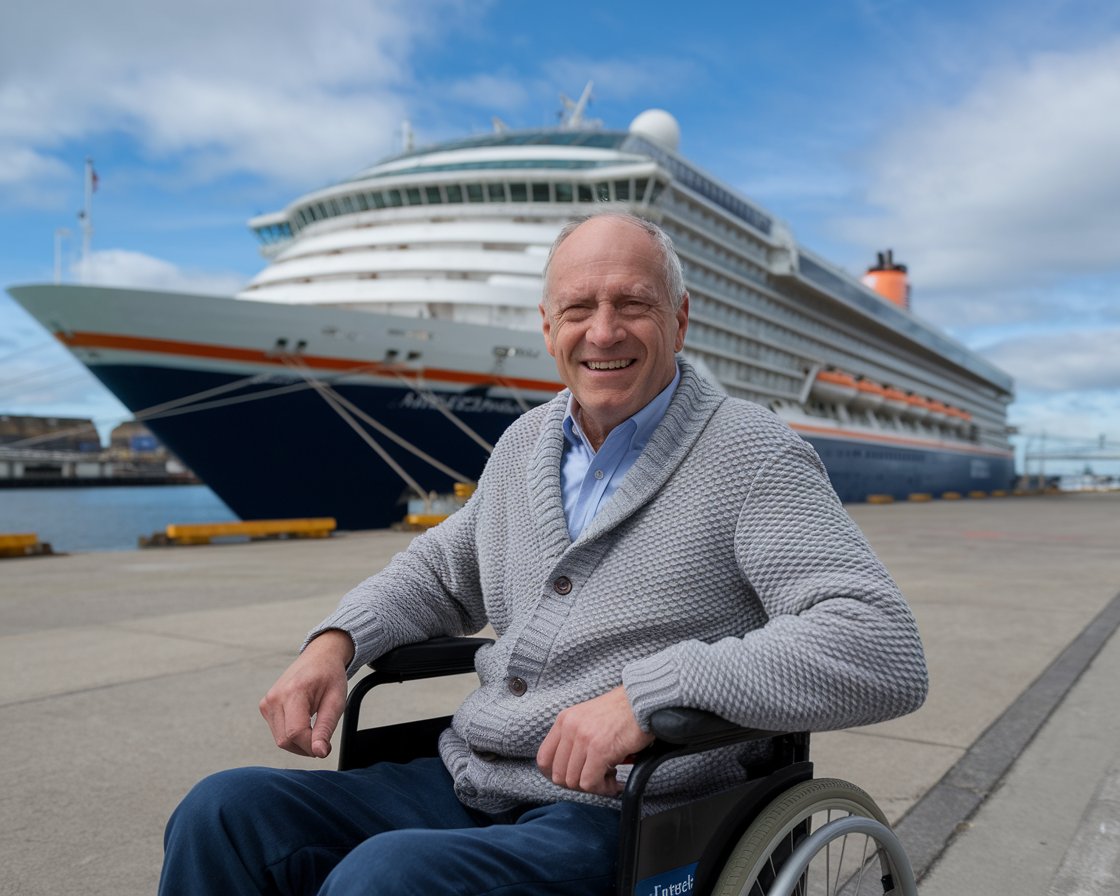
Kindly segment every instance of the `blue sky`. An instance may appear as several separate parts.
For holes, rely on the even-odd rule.
[[[400,149],[401,122],[409,121],[419,144],[491,129],[495,115],[513,128],[556,122],[562,92],[574,97],[593,80],[591,116],[620,129],[646,108],[664,107],[681,122],[683,154],[784,219],[800,242],[857,274],[886,246],[911,268],[915,312],[1006,369],[1018,383],[1010,420],[1035,437],[1120,440],[1120,67],[1120,5],[1113,0],[880,0],[636,2],[542,4],[516,0],[232,0],[173,3],[162,0],[8,0],[0,20],[0,286],[52,279],[56,233],[62,227],[64,278],[75,277],[84,158],[93,157],[99,175],[89,276],[98,282],[229,293],[264,266],[244,222]],[[125,416],[123,408],[4,294],[0,298],[0,412],[94,417],[104,426]]]

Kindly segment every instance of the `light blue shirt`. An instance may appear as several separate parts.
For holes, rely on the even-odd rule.
[[[638,412],[612,429],[597,453],[591,446],[572,413],[574,397],[569,398],[567,414],[563,423],[565,444],[561,467],[562,498],[570,537],[574,541],[618,487],[626,473],[634,464],[665,415],[680,378],[679,367],[671,383]]]

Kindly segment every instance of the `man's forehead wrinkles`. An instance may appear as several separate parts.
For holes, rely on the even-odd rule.
[[[612,282],[604,282],[601,278],[589,277],[581,277],[572,279],[556,288],[554,294],[558,301],[570,301],[587,299],[604,300],[612,300],[628,297],[635,297],[657,299],[661,293],[656,284],[644,280],[622,279]]]

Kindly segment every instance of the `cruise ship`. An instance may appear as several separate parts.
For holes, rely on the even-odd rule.
[[[562,389],[540,331],[541,272],[552,239],[570,218],[615,208],[648,217],[670,233],[683,262],[692,307],[684,354],[729,394],[766,405],[816,447],[842,500],[856,502],[872,497],[1006,489],[1014,473],[1005,412],[1013,394],[1010,376],[911,313],[906,269],[884,251],[865,275],[853,276],[798,244],[789,228],[762,207],[681,156],[678,122],[664,110],[643,111],[626,130],[609,130],[583,119],[585,95],[555,128],[507,130],[407,150],[250,222],[270,263],[236,296],[226,297],[62,284],[15,286],[8,290],[242,519],[333,516],[341,529],[382,528],[402,519],[408,510],[476,479],[496,439],[514,418]]]

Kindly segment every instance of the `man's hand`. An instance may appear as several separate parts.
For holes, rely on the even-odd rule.
[[[655,739],[653,735],[640,729],[623,688],[619,686],[603,695],[565,709],[559,715],[538,751],[537,762],[543,773],[559,786],[596,794],[613,796],[621,792],[622,786],[615,778],[616,765],[627,762]]]
[[[260,702],[260,712],[267,722],[278,747],[299,755],[324,759],[331,751],[330,739],[344,710],[347,687],[346,670],[353,656],[353,644],[349,635],[341,630],[333,629],[324,632],[312,640],[298,657],[280,677]]]

